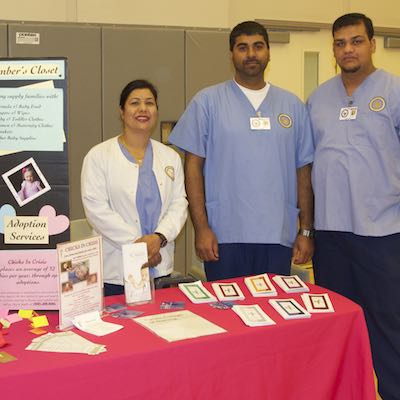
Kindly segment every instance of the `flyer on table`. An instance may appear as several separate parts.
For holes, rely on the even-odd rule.
[[[57,259],[56,250],[48,249],[44,250],[6,250],[0,251],[0,307],[5,307],[9,309],[22,309],[51,310],[58,309],[59,302],[58,293],[58,284]]]
[[[102,267],[102,248],[100,235],[83,240],[58,244],[57,249],[59,276],[60,309],[59,316],[59,326],[61,330],[73,326],[72,321],[77,316],[93,311],[97,311],[101,312],[103,308],[103,290]]]

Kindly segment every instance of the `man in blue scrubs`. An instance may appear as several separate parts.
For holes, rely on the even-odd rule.
[[[186,152],[185,165],[186,187],[191,215],[195,231],[195,243],[197,254],[204,262],[207,279],[214,280],[270,272],[289,275],[292,256],[296,263],[308,262],[313,252],[313,219],[310,165],[313,159],[313,144],[308,115],[305,106],[295,95],[265,82],[264,72],[270,57],[268,36],[264,26],[249,20],[238,25],[230,33],[230,49],[235,72],[234,79],[202,90],[192,100],[171,134],[170,141]],[[300,216],[300,231],[296,223]]]
[[[342,73],[323,84],[312,94],[308,102],[316,149],[312,175],[315,200],[316,251],[314,258],[314,270],[317,284],[331,289],[359,303],[364,309],[369,330],[375,369],[378,377],[380,394],[385,400],[400,399],[400,163],[400,79],[373,66],[372,55],[375,51],[375,42],[372,21],[364,15],[352,13],[338,18],[333,25],[333,47],[335,59]]]

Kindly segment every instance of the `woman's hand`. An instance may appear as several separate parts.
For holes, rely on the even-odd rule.
[[[138,243],[143,242],[147,244],[147,248],[149,263],[151,259],[153,259],[160,251],[160,247],[161,243],[160,238],[158,235],[154,234],[148,234],[150,235],[145,235],[136,240],[135,243]],[[154,265],[158,265],[161,260],[156,264]]]
[[[162,259],[161,255],[162,254],[158,253],[151,258],[149,258],[148,262],[143,265],[142,268],[154,267],[161,263]]]

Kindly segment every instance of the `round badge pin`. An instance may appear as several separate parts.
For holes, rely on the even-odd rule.
[[[173,182],[175,178],[175,174],[174,167],[172,166],[166,166],[165,169],[165,171],[168,177],[169,177]]]
[[[290,116],[286,114],[279,114],[278,119],[279,124],[283,127],[286,128],[290,128],[292,125],[292,120]]]
[[[382,111],[385,108],[386,104],[384,98],[380,96],[376,97],[375,97],[370,101],[369,106],[370,110],[376,112]]]

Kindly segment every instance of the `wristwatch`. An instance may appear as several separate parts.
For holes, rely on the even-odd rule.
[[[166,246],[168,242],[166,238],[162,233],[159,232],[155,232],[153,233],[160,237],[160,247],[162,248]]]
[[[315,237],[315,230],[313,229],[302,229],[300,228],[298,232],[298,234],[309,238],[311,239]]]

